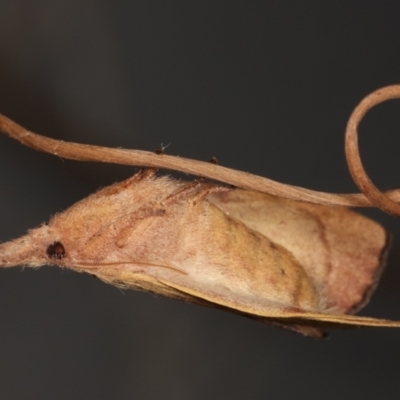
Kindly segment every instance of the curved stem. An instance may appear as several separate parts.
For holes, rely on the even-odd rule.
[[[350,172],[357,186],[374,205],[387,212],[394,215],[400,216],[400,205],[395,202],[386,194],[380,191],[372,182],[368,176],[362,164],[359,153],[357,127],[365,115],[371,108],[380,103],[390,99],[400,98],[400,85],[392,85],[378,90],[372,93],[362,100],[360,104],[354,110],[348,122],[346,131],[345,142],[345,147],[346,157]]]

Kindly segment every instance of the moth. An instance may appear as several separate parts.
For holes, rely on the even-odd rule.
[[[79,202],[21,238],[0,245],[0,265],[6,267],[21,265],[36,267],[49,264],[91,274],[108,283],[124,288],[137,288],[188,301],[232,310],[313,336],[322,336],[321,330],[315,327],[313,323],[350,324],[391,324],[387,322],[343,315],[356,311],[364,305],[376,284],[384,260],[389,237],[384,229],[373,221],[348,210],[300,203],[250,191],[182,183],[165,176],[156,177],[153,169],[138,173],[128,180],[105,188]]]
[[[389,243],[388,233],[377,223],[348,209],[295,201],[256,191],[204,183],[200,181],[182,182],[165,175],[157,176],[155,167],[140,171],[129,179],[102,189],[55,216],[48,223],[31,230],[24,236],[0,245],[0,267],[23,265],[37,267],[49,264],[97,276],[104,282],[123,288],[140,289],[202,305],[224,309],[313,337],[324,337],[324,328],[354,326],[400,327],[400,322],[352,315],[366,304],[377,284],[384,264]],[[126,155],[123,150],[59,142],[32,133],[0,115],[0,130],[31,146],[60,156],[85,160],[96,158],[101,161],[122,162]],[[133,163],[152,167],[171,162],[165,154],[143,154],[139,152]],[[351,201],[368,204],[368,198],[350,197]],[[219,165],[207,164],[212,168],[224,172]]]

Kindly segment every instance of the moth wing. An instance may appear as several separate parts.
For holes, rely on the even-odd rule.
[[[195,277],[171,271],[164,271],[160,272],[158,267],[148,269],[146,273],[132,274],[128,273],[122,278],[125,285],[132,281],[132,286],[170,297],[181,299],[193,303],[218,308],[226,309],[259,320],[283,327],[309,336],[320,337],[324,336],[323,328],[336,327],[336,328],[369,326],[374,327],[400,327],[400,321],[395,321],[358,316],[333,314],[318,312],[313,312],[296,308],[254,297],[247,293],[232,293],[229,289],[217,285],[203,284]]]
[[[217,308],[246,316],[253,319],[297,332],[309,337],[323,338],[325,334],[321,327],[314,326],[309,321],[303,322],[279,318],[283,307],[273,303],[264,301],[261,307],[259,299],[251,299],[249,296],[233,293],[229,290],[216,286],[202,284],[194,277],[168,272],[164,270],[159,271],[159,266],[148,266],[147,271],[139,273],[131,273],[129,267],[124,274],[119,273],[120,280],[116,282],[113,278],[115,275],[110,269],[106,275],[103,271],[98,277],[107,283],[115,285],[122,288],[126,288],[143,290],[207,307]],[[170,276],[165,280],[166,274]]]
[[[343,314],[354,313],[367,303],[378,281],[385,262],[389,241],[389,235],[379,224],[361,215],[344,208],[336,208],[297,202],[257,192],[236,189],[228,192],[217,192],[210,195],[208,199],[232,218],[239,220],[250,228],[261,233],[290,251],[303,267],[307,273],[322,290],[327,302],[326,306],[334,312]]]
[[[265,302],[261,302],[248,296],[237,294],[233,297],[228,292],[224,293],[222,290],[216,290],[209,287],[205,290],[199,286],[196,281],[191,282],[190,277],[184,279],[180,278],[179,282],[175,280],[156,279],[163,285],[192,298],[198,299],[203,302],[207,301],[232,311],[241,313],[253,318],[259,319],[289,328],[311,336],[319,336],[322,332],[319,328],[328,327],[360,327],[364,326],[377,327],[400,327],[400,321],[394,321],[360,316],[335,314],[315,312],[310,312],[306,310],[288,308],[283,305]]]

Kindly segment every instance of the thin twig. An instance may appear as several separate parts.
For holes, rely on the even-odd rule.
[[[366,207],[377,206],[391,213],[400,214],[400,207],[395,201],[400,202],[400,189],[394,190],[382,193],[374,186],[367,176],[362,166],[358,152],[357,135],[357,127],[362,118],[370,108],[379,103],[388,99],[400,97],[400,86],[391,86],[379,90],[366,97],[356,108],[349,121],[346,139],[346,155],[353,178],[364,194],[337,194],[315,191],[274,181],[267,178],[205,162],[175,156],[161,155],[145,151],[103,147],[55,140],[29,131],[4,116],[0,114],[0,130],[11,137],[34,149],[56,155],[63,158],[84,161],[94,161],[136,166],[161,168],[178,171],[219,181],[239,187],[258,191],[282,197],[300,201],[333,206]]]

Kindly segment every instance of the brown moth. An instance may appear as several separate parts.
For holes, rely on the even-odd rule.
[[[56,215],[46,224],[13,241],[0,245],[0,265],[4,267],[23,265],[35,267],[50,264],[92,274],[106,282],[124,288],[137,288],[196,303],[226,308],[312,336],[322,336],[323,332],[313,325],[338,324],[398,326],[398,323],[341,315],[356,310],[364,304],[375,285],[381,268],[388,241],[386,231],[371,220],[344,209],[298,203],[250,191],[230,190],[215,186],[181,183],[166,176],[154,177],[154,170],[146,170],[125,181],[105,188]]]
[[[23,265],[38,267],[49,264],[95,275],[105,282],[124,288],[141,289],[203,305],[225,309],[311,336],[322,337],[324,327],[367,326],[400,327],[400,322],[350,315],[365,305],[377,283],[384,263],[389,240],[387,232],[378,224],[347,209],[297,202],[253,191],[204,184],[199,181],[183,183],[166,176],[157,177],[153,168],[138,173],[126,181],[109,186],[86,198],[51,219],[49,223],[32,230],[20,238],[0,245],[0,267]],[[0,129],[32,147],[70,158],[121,162],[125,151],[53,141],[25,130],[6,118],[0,115]],[[369,205],[368,198],[350,195],[339,200]],[[171,160],[170,156],[152,154],[154,165]],[[224,171],[223,167],[206,163],[209,167]],[[143,166],[150,163],[139,161]],[[309,190],[308,195],[315,197]]]

